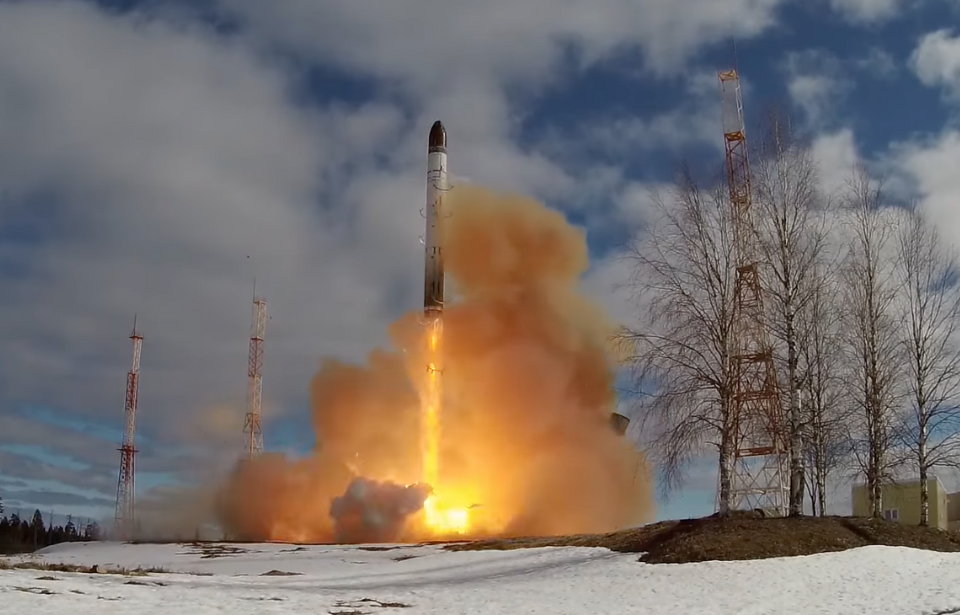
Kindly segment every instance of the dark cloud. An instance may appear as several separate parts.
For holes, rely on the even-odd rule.
[[[111,494],[115,491],[119,461],[118,442],[109,441],[91,433],[48,421],[33,420],[18,414],[0,414],[0,446],[9,445],[34,447],[54,458],[67,458],[80,467],[74,468],[43,460],[31,455],[0,450],[0,471],[10,481],[17,477],[22,479],[52,481],[81,488],[96,490]],[[206,480],[232,466],[240,449],[239,425],[231,442],[214,439],[205,447],[199,435],[187,446],[151,441],[138,443],[137,472],[174,475],[189,480]]]
[[[45,462],[29,456],[0,450],[0,472],[7,477],[30,481],[49,481],[66,485],[72,488],[92,491],[108,495],[116,489],[116,476],[97,472],[92,472],[86,469],[74,469]]]
[[[34,420],[18,414],[0,414],[0,445],[12,445],[37,447],[53,455],[70,458],[96,469],[102,469],[116,464],[119,454],[116,450],[119,443],[108,441],[83,431],[45,421]]]
[[[9,497],[11,503],[21,507],[31,506],[45,508],[52,507],[58,509],[83,506],[88,507],[113,507],[116,501],[105,497],[86,496],[70,493],[39,490],[26,490],[24,491],[13,491],[3,492],[5,499]]]

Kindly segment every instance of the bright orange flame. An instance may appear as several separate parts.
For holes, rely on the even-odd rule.
[[[439,472],[440,407],[441,399],[439,360],[439,347],[442,323],[438,316],[430,325],[429,334],[429,350],[426,389],[422,402],[421,433],[422,444],[421,448],[423,481],[436,489],[438,484]]]
[[[435,534],[444,535],[456,534],[463,535],[469,530],[469,510],[465,507],[445,507],[439,497],[435,495],[431,495],[424,504],[425,518],[426,524]]]
[[[469,528],[469,509],[465,507],[452,507],[442,499],[439,475],[442,389],[440,379],[442,371],[438,368],[442,333],[442,320],[438,315],[429,326],[428,342],[429,348],[426,389],[422,404],[421,433],[422,445],[421,453],[423,481],[434,489],[434,493],[424,503],[425,522],[428,528],[437,535],[453,534],[465,534]]]

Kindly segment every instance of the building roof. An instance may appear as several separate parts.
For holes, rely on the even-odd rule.
[[[884,488],[893,487],[906,487],[919,485],[920,481],[919,477],[913,477],[911,478],[898,480],[891,482],[885,482],[883,485]],[[932,473],[928,475],[928,481],[936,481],[941,489],[946,493],[946,489],[944,484],[936,474]],[[859,481],[852,484],[852,489],[864,488],[867,486],[865,481]]]

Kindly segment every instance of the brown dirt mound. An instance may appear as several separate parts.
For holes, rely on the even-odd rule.
[[[869,545],[901,546],[943,552],[960,552],[960,534],[936,529],[908,526],[875,519],[844,517],[765,518],[753,513],[739,513],[725,519],[715,516],[677,521],[667,521],[608,534],[490,540],[446,546],[450,550],[500,550],[552,546],[602,547],[625,553],[643,553],[641,561],[651,563],[683,563],[718,560],[725,561],[806,555],[844,550]]]

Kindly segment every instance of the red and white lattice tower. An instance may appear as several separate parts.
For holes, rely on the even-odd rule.
[[[135,445],[135,426],[138,396],[140,361],[143,336],[138,332],[135,317],[133,330],[129,338],[133,341],[133,356],[131,369],[127,375],[124,418],[124,433],[121,447],[117,450],[121,452],[115,514],[115,538],[122,540],[132,540],[135,527],[135,456],[137,452]]]
[[[262,374],[264,351],[263,347],[266,319],[266,302],[264,298],[254,296],[253,319],[248,358],[248,377],[247,410],[244,423],[245,458],[249,460],[263,452],[263,439],[261,423]]]
[[[757,238],[752,209],[752,195],[739,73],[735,69],[719,73],[729,192],[732,210],[735,254],[735,289],[732,338],[732,365],[734,372],[733,425],[734,437],[734,466],[731,481],[731,509],[759,509],[774,515],[785,515],[788,501],[788,486],[786,482],[786,435],[771,342],[765,322],[759,271]]]

